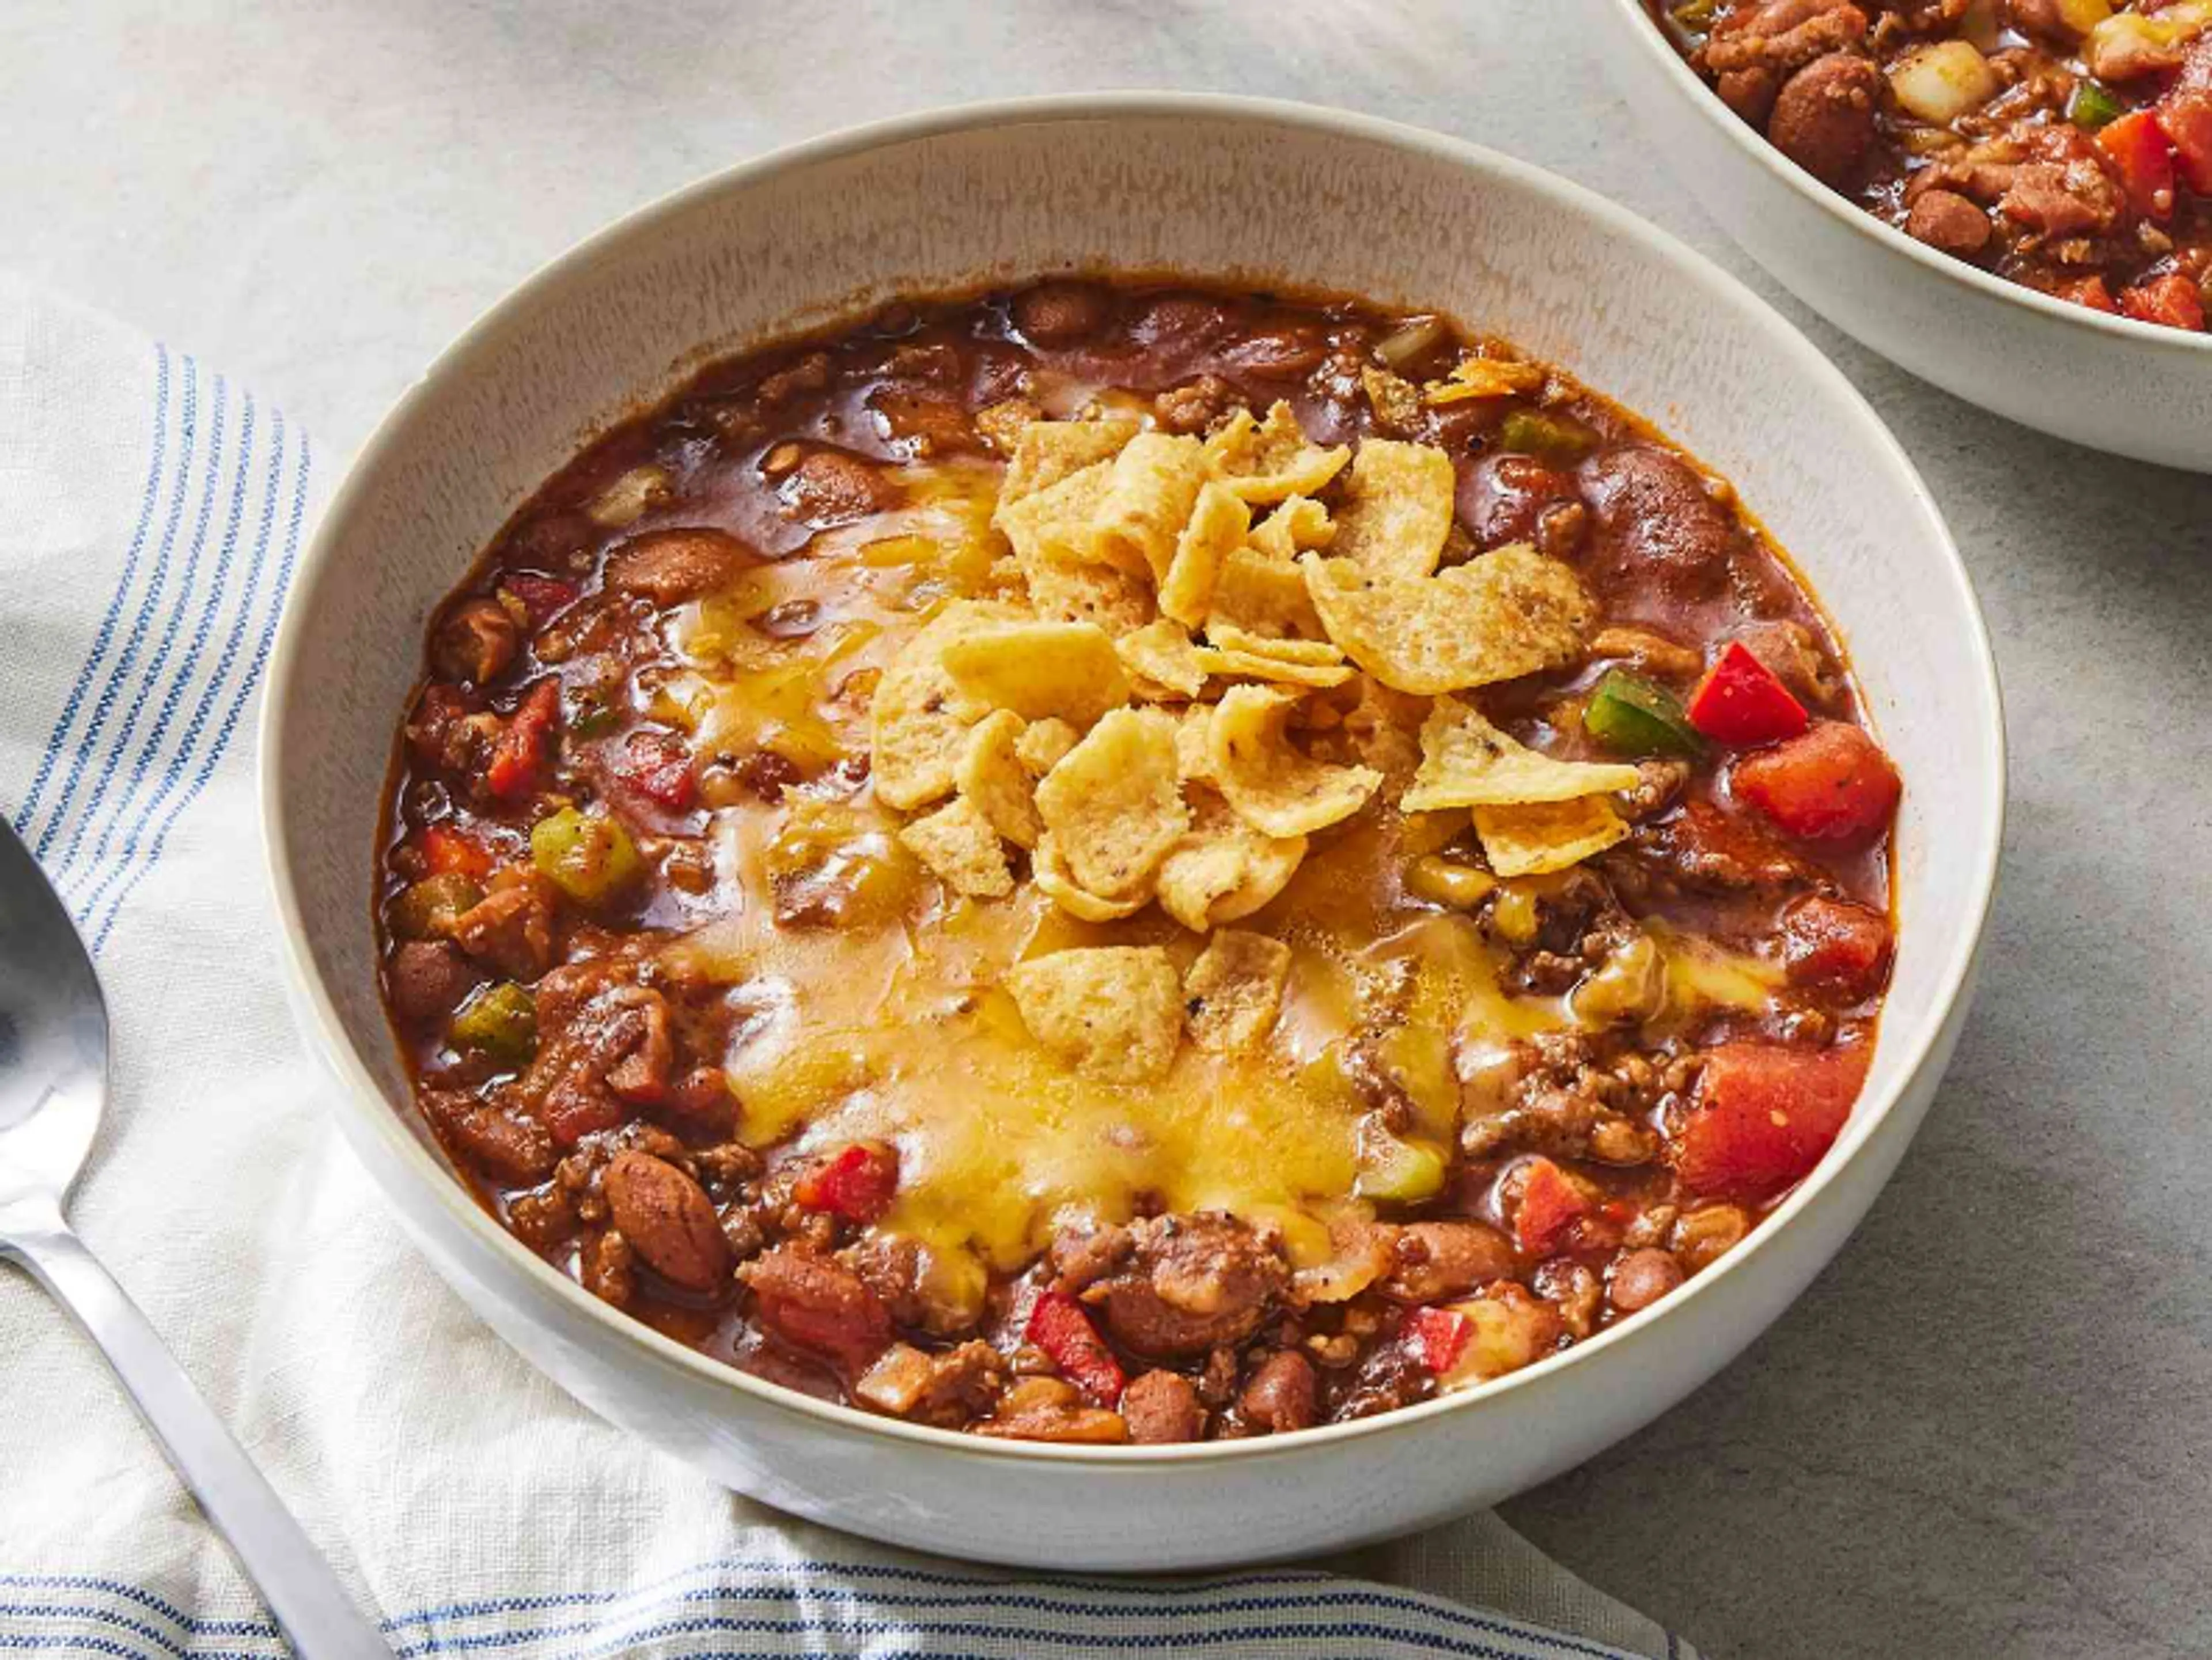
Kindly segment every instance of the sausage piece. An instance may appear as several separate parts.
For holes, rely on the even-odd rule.
[[[641,594],[660,605],[674,605],[726,585],[741,570],[757,561],[750,550],[735,538],[722,532],[704,528],[684,528],[656,532],[631,538],[615,549],[605,560],[605,586],[617,593]]]
[[[1910,209],[1905,228],[1909,234],[1931,246],[1958,258],[1971,258],[1980,253],[1987,245],[1992,230],[1987,215],[1978,204],[1961,194],[1938,187],[1923,191]]]

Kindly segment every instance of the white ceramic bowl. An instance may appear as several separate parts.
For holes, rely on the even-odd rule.
[[[2212,471],[2212,337],[2114,317],[2043,295],[1939,253],[1872,216],[1798,167],[1733,113],[1683,61],[1637,0],[1583,0],[1586,35],[1600,53],[1610,76],[1679,179],[1738,243],[1805,303],[1872,350],[1954,395],[2021,423],[2096,449],[2201,471]]]
[[[1887,1178],[1929,1104],[1963,1017],[1996,868],[2002,804],[2002,743],[1993,666],[1969,583],[1935,508],[1897,446],[1834,368],[1733,279],[1615,207],[1522,165],[1436,136],[1316,109],[1239,100],[1138,95],[1003,105],[921,117],[824,140],[732,169],[635,215],[555,262],[495,307],[435,363],[362,450],[300,569],[270,677],[261,752],[265,836],[300,1012],[337,1079],[332,1102],[345,1134],[440,1272],[513,1345],[593,1408],[730,1486],[805,1516],[895,1542],[1006,1561],[1086,1569],[1178,1569],[1346,1546],[1492,1503],[1583,1460],[1680,1399],[1730,1359],[1791,1300],[1837,1250]],[[369,896],[384,766],[417,667],[424,617],[513,508],[606,418],[668,390],[685,365],[895,295],[1096,265],[1217,274],[1445,307],[1570,368],[1654,418],[1735,482],[1815,582],[1854,650],[1878,727],[1908,781],[1899,836],[1903,929],[1890,1005],[1866,1091],[1834,1152],[1753,1241],[1649,1315],[1486,1388],[1378,1418],[1277,1439],[1173,1448],[1073,1449],[956,1436],[820,1403],[715,1365],[607,1308],[526,1251],[470,1198],[422,1128],[377,997]]]

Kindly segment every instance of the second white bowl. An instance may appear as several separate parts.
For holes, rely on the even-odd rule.
[[[2099,450],[2201,471],[2212,471],[2212,337],[2098,313],[2039,293],[1936,252],[1866,212],[1791,162],[1726,106],[1679,56],[1638,0],[1578,0],[1587,21],[1583,33],[1600,52],[1608,74],[1679,179],[1732,238],[1808,306],[1869,348],[1954,395],[2023,424]]]

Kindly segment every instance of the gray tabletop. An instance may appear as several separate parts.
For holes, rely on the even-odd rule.
[[[1853,377],[1919,463],[1966,551],[1996,639],[2010,716],[2014,789],[2006,869],[1981,999],[1928,1127],[1861,1233],[1798,1306],[1724,1376],[1644,1433],[1504,1511],[1568,1566],[1722,1656],[2199,1654],[2212,1650],[2212,1164],[2198,1080],[2212,1068],[2212,867],[2194,840],[2212,830],[2212,481],[2111,459],[2015,429],[1922,385],[1820,324],[1725,244],[1639,142],[1552,0],[1307,0],[1230,6],[1090,3],[729,6],[467,0],[284,0],[256,8],[18,0],[0,18],[0,258],[248,378],[343,454],[428,358],[485,304],[568,242],[653,196],[750,153],[854,121],[960,100],[1121,86],[1237,90],[1345,105],[1486,142],[1580,179],[1684,236],[1767,294]]]

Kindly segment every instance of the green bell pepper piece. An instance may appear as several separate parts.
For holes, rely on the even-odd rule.
[[[568,806],[542,819],[532,829],[532,857],[536,868],[569,897],[586,906],[599,906],[615,897],[641,875],[644,863],[633,838],[620,822],[600,810],[586,813]]]
[[[1584,728],[1595,741],[1617,755],[1637,757],[1660,755],[1694,757],[1703,752],[1705,742],[1689,721],[1680,702],[1662,685],[1618,668],[1608,672],[1598,684],[1583,712]]]
[[[2118,97],[2097,82],[2086,78],[2077,81],[2069,98],[2065,111],[2068,119],[2080,130],[2094,132],[2125,114],[2126,106]]]
[[[1553,465],[1569,465],[1588,454],[1598,443],[1597,435],[1573,420],[1533,410],[1516,410],[1504,417],[1498,429],[1499,447],[1507,451],[1529,454]]]
[[[512,982],[502,982],[482,988],[453,1017],[449,1034],[455,1046],[478,1049],[503,1064],[518,1067],[527,1062],[535,1052],[537,1039],[534,999],[524,988]]]

